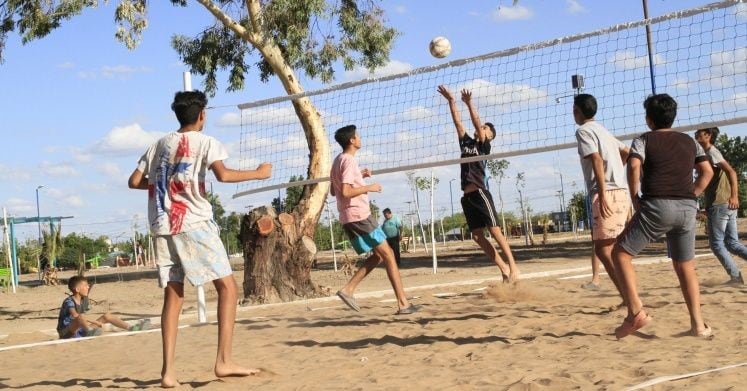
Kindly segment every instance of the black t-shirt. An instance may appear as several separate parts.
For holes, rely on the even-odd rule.
[[[463,191],[470,182],[481,189],[487,189],[487,180],[485,172],[486,168],[486,160],[479,161],[460,164],[461,172],[461,188]],[[459,141],[461,152],[461,157],[463,158],[490,154],[491,147],[490,141],[480,142],[477,141],[465,133],[463,137]]]

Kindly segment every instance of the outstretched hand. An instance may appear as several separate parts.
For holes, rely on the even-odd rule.
[[[256,170],[260,179],[266,179],[270,177],[272,172],[272,166],[269,162],[264,162],[258,166]]]
[[[468,104],[471,102],[472,92],[466,89],[463,89],[461,92],[461,99],[464,103]]]
[[[439,85],[437,89],[438,92],[448,100],[446,101],[452,102],[455,100],[451,92],[443,85]]]

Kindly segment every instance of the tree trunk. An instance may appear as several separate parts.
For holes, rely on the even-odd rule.
[[[297,299],[318,296],[322,291],[310,281],[310,273],[316,250],[312,239],[329,190],[329,181],[304,186],[298,205],[291,213],[277,216],[274,210],[263,207],[253,211],[243,219],[241,227],[241,239],[244,252],[245,266],[244,303],[264,303],[276,301],[289,301]],[[331,159],[329,143],[320,115],[308,97],[292,99],[293,106],[304,132],[309,150],[309,164],[307,176],[310,180],[329,176]],[[257,47],[272,68],[289,95],[298,94],[304,91],[291,67],[286,64],[278,47],[273,44],[271,39],[266,39]],[[274,230],[265,236],[259,234],[255,222],[264,215],[271,217],[275,223]]]
[[[301,298],[317,297],[322,293],[321,289],[310,281],[310,264],[316,253],[316,247],[312,239],[307,236],[300,234],[295,223],[295,215],[283,213],[277,215],[273,208],[261,207],[252,211],[242,219],[240,235],[245,258],[244,281],[244,304],[267,303],[282,301],[290,301]],[[264,235],[259,232],[264,226],[259,222],[269,220],[273,222],[271,230]]]

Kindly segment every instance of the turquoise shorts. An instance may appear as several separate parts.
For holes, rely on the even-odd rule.
[[[343,229],[356,253],[360,255],[371,251],[376,247],[386,241],[386,236],[383,231],[378,225],[374,217],[371,214],[367,219],[355,222],[347,223],[343,225]]]

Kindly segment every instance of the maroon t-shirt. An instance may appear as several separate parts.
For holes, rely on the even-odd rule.
[[[643,199],[652,198],[679,199],[696,199],[694,192],[693,171],[695,164],[708,160],[701,146],[688,135],[677,132],[659,130],[646,132],[633,140],[632,145],[628,159],[639,159],[642,163],[641,193]]]

